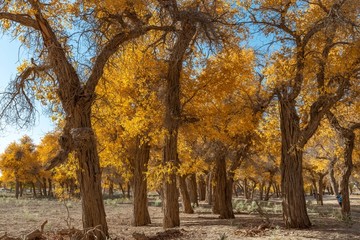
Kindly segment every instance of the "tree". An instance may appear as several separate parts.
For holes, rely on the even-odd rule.
[[[3,176],[3,180],[8,181],[15,182],[15,197],[17,198],[22,195],[23,184],[27,182],[34,182],[39,176],[40,163],[39,163],[37,158],[37,154],[35,150],[35,146],[32,141],[30,137],[25,135],[20,139],[20,143],[13,142],[9,144],[5,151],[1,156],[0,166]]]
[[[36,0],[27,1],[7,1],[1,3],[0,18],[5,29],[12,29],[14,33],[23,38],[31,46],[31,39],[26,37],[28,33],[36,39],[41,38],[37,45],[32,45],[34,52],[34,57],[25,69],[13,83],[12,94],[7,95],[9,101],[2,101],[3,107],[10,111],[1,113],[11,114],[12,110],[21,110],[15,99],[20,99],[23,103],[32,105],[31,99],[27,96],[32,90],[29,86],[32,80],[43,80],[54,85],[64,113],[65,122],[60,142],[61,149],[57,155],[51,162],[48,168],[53,167],[65,161],[69,153],[74,150],[79,164],[79,179],[82,199],[83,217],[83,229],[93,228],[99,226],[99,231],[95,232],[96,237],[103,239],[108,236],[108,232],[101,192],[101,173],[96,142],[91,122],[91,107],[95,99],[95,89],[110,57],[114,55],[123,44],[145,34],[151,30],[164,29],[160,26],[154,26],[149,24],[152,15],[149,11],[157,9],[138,2],[121,1],[114,3],[107,1],[54,1],[50,4]],[[87,32],[84,27],[96,30],[91,32],[87,39],[82,39],[81,44],[90,41],[89,46],[96,46],[87,52],[92,58],[84,62],[91,66],[81,70],[82,63],[74,58],[76,54],[72,51],[75,43],[73,31],[67,29],[68,24],[81,32]],[[20,112],[15,112],[20,116],[25,116]],[[106,29],[106,35],[101,31]]]
[[[341,64],[339,53],[353,44],[348,35],[359,20],[356,16],[357,9],[352,7],[356,5],[354,1],[322,1],[312,2],[300,1],[266,1],[261,3],[256,1],[249,1],[246,7],[250,13],[249,17],[251,23],[262,27],[263,32],[268,36],[273,36],[279,50],[273,54],[273,63],[265,75],[270,86],[275,81],[275,91],[278,98],[282,141],[281,170],[282,181],[283,215],[286,226],[290,228],[307,228],[312,226],[306,211],[302,170],[302,158],[304,146],[316,131],[321,120],[334,104],[341,99],[349,85],[350,78],[354,75],[354,71],[338,71]],[[306,87],[316,85],[315,91]],[[350,64],[357,64],[354,58]],[[347,44],[342,44],[345,38]],[[331,65],[336,62],[336,68]],[[306,94],[302,95],[305,90]]]

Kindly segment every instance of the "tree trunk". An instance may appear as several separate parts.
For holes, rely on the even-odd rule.
[[[91,124],[91,101],[81,104],[79,103],[74,113],[73,119],[75,128],[70,131],[75,145],[76,155],[79,165],[79,169],[78,173],[82,203],[82,220],[84,229],[91,229],[97,226],[97,230],[94,231],[95,236],[100,239],[105,239],[108,235],[108,230],[101,188],[101,174],[96,141]]]
[[[249,189],[248,180],[246,177],[244,180],[244,195],[245,199],[250,199],[250,193]]]
[[[339,192],[338,188],[338,184],[335,178],[335,173],[334,168],[335,164],[337,161],[338,160],[337,157],[335,157],[330,160],[329,169],[329,178],[331,186],[332,189],[335,195],[337,196]]]
[[[270,177],[267,188],[266,189],[265,196],[264,200],[267,201],[268,201],[270,197],[270,193],[271,187],[273,184],[273,174],[270,174]]]
[[[191,202],[189,194],[187,187],[186,180],[185,181],[186,177],[184,176],[180,176],[178,177],[179,181],[180,189],[182,200],[182,202],[184,213],[186,213],[190,214],[194,213],[193,209],[191,205]]]
[[[264,196],[264,187],[266,192],[265,181],[263,180],[260,185],[259,188],[259,199],[262,200],[264,199],[263,194]]]
[[[204,177],[205,176],[201,175],[200,174],[198,184],[199,200],[201,201],[205,201],[206,197],[206,183],[204,179]]]
[[[210,171],[207,175],[206,180],[206,202],[210,205],[212,205],[213,201],[211,200],[213,200],[213,196],[212,191],[213,193],[212,178],[212,174]]]
[[[225,154],[220,154],[216,157],[215,164],[215,168],[214,175],[216,187],[214,191],[215,198],[217,207],[220,215],[219,218],[224,219],[230,219],[235,218],[233,211],[232,204],[232,188],[233,182],[232,178],[227,179],[226,168],[226,163]]]
[[[127,198],[130,199],[131,197],[131,185],[129,181],[127,184]]]
[[[31,185],[33,193],[33,197],[36,198],[37,197],[36,192],[36,188],[34,182],[31,182]]]
[[[168,62],[168,69],[166,78],[167,82],[166,86],[165,109],[165,113],[164,126],[167,132],[165,138],[164,155],[163,162],[164,166],[174,169],[173,171],[165,175],[163,207],[164,211],[163,226],[165,228],[170,228],[180,226],[178,195],[178,191],[176,183],[176,168],[178,168],[178,155],[177,151],[178,131],[181,117],[180,88],[180,77],[185,53],[189,46],[196,32],[196,24],[189,20],[184,20],[181,25],[182,29],[178,34],[176,41],[172,50],[170,58]]]
[[[112,180],[110,178],[109,181],[109,195],[111,198],[114,194],[114,184]]]
[[[24,188],[22,187],[24,186],[22,182],[19,182],[19,183],[20,196],[21,198],[24,192]]]
[[[191,203],[192,203],[198,207],[199,205],[198,200],[197,185],[196,178],[196,174],[191,174],[187,179],[187,185],[189,190],[189,194]]]
[[[319,188],[318,201],[320,205],[323,205],[323,190],[324,192],[323,180],[325,176],[324,174],[319,174],[319,178],[318,183]]]
[[[150,224],[151,222],[150,216],[148,210],[147,187],[147,179],[145,174],[148,169],[148,165],[150,154],[150,145],[146,142],[142,143],[141,139],[139,137],[137,140],[137,145],[135,158],[134,165],[133,190],[134,190],[133,197],[134,195],[133,208],[133,226],[144,226]]]
[[[288,103],[284,101],[280,101],[280,114],[281,136],[282,145],[281,148],[281,162],[280,166],[281,170],[281,185],[283,213],[283,218],[285,222],[285,226],[288,228],[310,228],[311,223],[307,213],[304,188],[302,170],[302,146],[298,146],[300,134],[299,119],[296,113],[295,104],[294,102]]]
[[[346,131],[348,132],[342,134],[345,139],[345,143],[344,156],[345,166],[342,171],[342,173],[340,185],[340,191],[342,195],[343,200],[342,203],[342,210],[341,208],[343,220],[344,219],[349,219],[351,214],[350,209],[349,187],[349,181],[353,167],[352,156],[353,151],[354,147],[355,135],[353,131]]]
[[[20,190],[20,184],[17,178],[16,177],[15,184],[15,196],[17,200],[19,198]]]
[[[44,178],[42,179],[43,185],[42,183],[43,187],[43,195],[46,196],[47,196],[47,186],[46,181],[47,183],[46,178]]]
[[[48,178],[48,195],[49,197],[53,197],[53,190],[52,187],[53,189],[52,182],[51,178]]]

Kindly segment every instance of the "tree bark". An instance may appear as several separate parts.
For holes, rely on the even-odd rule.
[[[213,201],[213,194],[212,194],[213,192],[212,175],[211,171],[207,174],[206,179],[206,202],[210,205],[212,205]]]
[[[48,178],[48,195],[49,197],[53,197],[53,190],[52,187],[53,189],[52,182],[51,178]]]
[[[34,182],[31,182],[31,185],[33,193],[33,197],[36,198],[37,197],[36,192],[36,188]]]
[[[206,183],[204,179],[204,177],[205,176],[201,175],[200,174],[198,184],[199,200],[201,201],[205,201],[206,197]]]
[[[353,151],[354,147],[355,135],[353,131],[350,131],[343,135],[345,139],[345,143],[344,156],[345,166],[342,171],[342,175],[340,183],[340,191],[342,195],[343,200],[342,203],[342,210],[341,208],[343,220],[344,219],[349,219],[351,214],[350,209],[349,185],[349,181],[353,167],[352,156]]]
[[[281,170],[281,185],[283,213],[283,218],[285,222],[285,226],[289,228],[310,228],[311,223],[307,213],[303,180],[302,169],[302,146],[298,146],[300,134],[299,123],[299,119],[296,113],[295,106],[295,102],[287,103],[284,101],[280,101],[280,114],[281,136],[282,145],[281,148],[281,162],[280,166]]]
[[[339,187],[337,182],[335,178],[335,173],[334,168],[335,164],[337,161],[338,160],[337,157],[335,157],[330,160],[329,169],[329,178],[331,186],[332,189],[335,195],[338,195],[339,191],[338,189]]]
[[[46,178],[44,178],[42,179],[43,185],[42,183],[43,187],[43,194],[44,196],[48,196],[47,193],[47,186],[46,181],[47,183]]]
[[[180,176],[178,177],[179,181],[180,189],[182,200],[182,202],[184,213],[193,214],[194,212],[194,211],[191,205],[191,202],[189,194],[187,187],[186,180],[186,176]]]
[[[17,178],[16,177],[15,184],[15,196],[17,200],[19,198],[20,190],[20,184]]]
[[[166,79],[167,81],[166,87],[165,112],[164,126],[167,131],[165,139],[164,155],[163,162],[166,167],[170,167],[175,169],[179,166],[177,148],[178,135],[178,131],[180,123],[181,114],[180,91],[180,76],[182,71],[182,67],[185,54],[196,32],[196,24],[189,19],[187,19],[182,22],[181,31],[179,32],[168,63],[168,70]],[[176,172],[174,171],[165,175],[163,207],[164,211],[163,228],[169,228],[180,226],[178,195],[178,191],[176,183]]]
[[[187,185],[189,190],[189,194],[191,203],[192,203],[198,207],[199,205],[198,200],[197,185],[196,178],[196,174],[191,174],[187,179]]]
[[[91,105],[92,101],[87,101],[83,99],[86,102],[79,101],[77,108],[74,112],[73,119],[75,128],[71,130],[72,139],[74,140],[76,155],[80,167],[78,173],[82,203],[83,229],[91,229],[97,226],[100,231],[94,231],[94,233],[98,238],[102,239],[106,236],[108,236],[108,230],[101,189],[101,174],[96,141],[91,124]]]
[[[232,204],[232,188],[233,182],[232,178],[227,179],[226,168],[226,163],[225,154],[220,153],[216,158],[215,163],[215,169],[214,174],[215,182],[216,186],[214,191],[215,199],[216,203],[213,205],[217,205],[218,209],[220,215],[219,218],[224,219],[230,219],[235,218],[233,211]]]
[[[148,165],[150,154],[150,146],[148,142],[142,143],[140,138],[138,138],[137,143],[136,154],[134,164],[134,169],[133,188],[134,192],[133,211],[133,226],[144,226],[150,224],[151,222],[150,216],[148,210],[147,187],[147,179],[145,174],[148,169]]]
[[[323,205],[323,193],[324,189],[323,180],[325,176],[325,174],[317,174],[319,175],[318,186],[319,186],[318,201],[320,205]]]

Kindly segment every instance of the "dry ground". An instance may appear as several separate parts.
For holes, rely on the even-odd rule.
[[[162,218],[161,207],[149,207],[150,215],[153,223],[146,227],[134,227],[130,226],[132,205],[120,199],[105,200],[107,218],[112,239],[135,239],[131,236],[134,232],[143,233],[147,236],[152,236],[152,239],[225,239],[229,240],[236,239],[360,239],[360,195],[351,195],[352,219],[349,223],[340,220],[340,211],[334,196],[325,196],[325,206],[317,206],[312,197],[308,197],[308,212],[314,226],[307,230],[290,230],[284,229],[278,204],[267,209],[273,228],[257,231],[257,227],[263,223],[263,218],[255,212],[248,213],[252,208],[250,204],[237,203],[237,209],[242,211],[236,214],[236,218],[232,220],[226,220],[218,219],[217,215],[211,214],[211,209],[204,206],[195,209],[195,214],[181,214],[181,226],[176,232],[167,235],[158,233],[164,231],[161,226]],[[71,201],[63,202],[55,200],[25,198],[17,200],[12,197],[0,197],[0,238],[5,232],[13,236],[23,236],[37,228],[46,220],[45,231],[51,233],[70,227],[81,228],[81,205],[79,201]],[[279,199],[273,201],[278,203]]]

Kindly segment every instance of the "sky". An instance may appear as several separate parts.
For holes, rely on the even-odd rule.
[[[15,39],[14,41],[11,37],[4,35],[0,35],[0,92],[2,92],[8,84],[10,80],[16,76],[17,72],[17,67],[20,63],[22,58],[28,55],[24,52],[24,48],[20,50],[20,43]],[[39,104],[38,104],[35,125],[30,127],[26,129],[18,129],[18,127],[9,125],[2,131],[0,131],[0,154],[4,152],[5,148],[13,141],[18,141],[22,136],[26,135],[30,136],[33,140],[35,144],[38,144],[43,136],[54,129],[54,126],[51,122],[50,118],[46,115],[42,114],[42,110]]]

